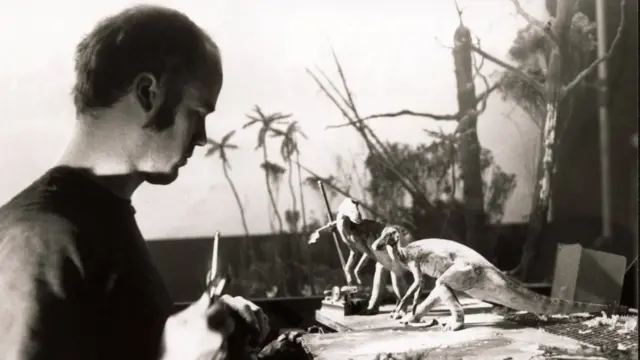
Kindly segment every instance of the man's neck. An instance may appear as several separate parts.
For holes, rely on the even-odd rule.
[[[143,176],[137,172],[124,151],[122,145],[123,139],[114,139],[108,136],[109,132],[92,131],[78,124],[71,141],[57,165],[81,169],[94,180],[119,197],[130,199],[135,191],[143,181]]]

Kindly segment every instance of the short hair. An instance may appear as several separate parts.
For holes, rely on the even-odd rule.
[[[127,93],[136,76],[144,72],[152,74],[166,86],[183,86],[193,81],[201,81],[201,85],[222,82],[221,60],[217,45],[205,32],[184,14],[174,9],[152,5],[137,5],[101,20],[95,27],[76,47],[75,62],[76,81],[72,92],[77,113],[85,113],[99,109],[109,108]]]

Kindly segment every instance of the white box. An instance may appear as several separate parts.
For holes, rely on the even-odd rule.
[[[626,258],[620,255],[583,248],[580,244],[558,244],[551,295],[553,297],[571,301],[576,301],[603,304],[609,304],[620,301],[626,263]]]

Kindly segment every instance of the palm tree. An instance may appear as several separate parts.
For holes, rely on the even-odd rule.
[[[286,278],[286,272],[285,268],[287,261],[282,261],[283,255],[286,260],[291,258],[290,254],[282,254],[282,241],[286,239],[281,236],[283,233],[283,224],[278,211],[275,200],[278,198],[279,186],[283,175],[286,170],[281,166],[268,160],[263,162],[260,166],[263,169],[266,176],[268,189],[270,190],[272,186],[275,187],[275,197],[271,191],[270,194],[275,211],[274,212],[278,219],[280,228],[279,229],[279,241],[274,243],[274,264],[273,268],[276,273],[269,276],[268,279],[277,279],[278,283],[277,288],[281,289],[282,295],[286,296],[290,295],[288,290]],[[270,222],[272,225],[272,220],[270,217]]]
[[[295,191],[293,181],[293,157],[295,154],[298,174],[298,184],[300,196],[303,235],[307,230],[306,213],[303,190],[303,183],[301,175],[301,167],[299,157],[300,153],[298,145],[297,136],[302,136],[305,140],[308,137],[301,131],[297,121],[292,121],[284,131],[274,129],[272,137],[281,137],[282,139],[280,151],[282,158],[288,165],[288,182],[292,199],[292,210],[285,213],[285,217],[290,226],[292,233],[298,233],[298,222],[301,214],[297,211],[297,205]],[[306,254],[305,258],[307,263],[307,268],[309,272],[308,280],[312,295],[315,294],[315,285],[313,279],[313,267],[310,254],[304,240],[307,237],[304,235],[300,238],[294,237],[296,241],[294,247],[300,255]]]
[[[223,173],[232,191],[237,203],[240,212],[242,223],[246,236],[249,237],[249,232],[243,205],[236,187],[228,172],[231,168],[230,163],[228,159],[226,150],[233,150],[238,149],[238,146],[234,144],[228,143],[231,137],[235,134],[235,130],[234,130],[224,135],[220,142],[211,139],[207,139],[207,143],[209,147],[205,153],[205,157],[213,156],[218,152],[221,162]]]
[[[257,104],[254,108],[255,115],[246,115],[250,120],[243,125],[243,130],[256,124],[260,124],[261,126],[258,133],[257,144],[255,150],[262,148],[263,158],[263,165],[268,164],[268,154],[266,144],[266,136],[270,130],[271,132],[274,125],[282,124],[282,121],[292,116],[290,114],[274,113],[266,116]],[[271,204],[279,225],[279,232],[283,233],[283,222],[279,212],[272,188],[271,187],[269,179],[269,172],[265,171],[265,181]],[[263,166],[264,170],[268,169]]]
[[[298,145],[297,136],[299,135],[306,139],[308,137],[301,131],[297,121],[292,121],[284,131],[274,128],[272,137],[281,137],[282,139],[280,153],[283,159],[288,165],[288,182],[292,199],[292,212],[290,216],[293,222],[295,220],[293,232],[298,232],[297,221],[299,217],[297,214],[297,204],[293,182],[293,157],[295,154],[296,158],[298,177],[298,181],[302,214],[303,226],[304,230],[306,227],[306,217],[303,192],[299,156],[300,153]]]
[[[224,135],[220,142],[211,139],[207,139],[207,143],[209,146],[205,154],[205,157],[209,157],[213,156],[217,153],[221,162],[223,173],[232,191],[237,203],[240,213],[242,223],[246,238],[249,238],[249,232],[243,205],[236,187],[230,176],[229,171],[231,168],[227,155],[227,150],[233,150],[238,149],[237,145],[229,143],[230,138],[235,134],[235,130],[234,130]],[[250,260],[251,262],[251,255],[249,255]]]
[[[285,168],[278,164],[270,161],[266,161],[260,164],[260,166],[265,173],[267,177],[270,188],[273,189],[273,197],[277,203],[279,198],[281,182],[282,182],[282,175],[286,172]],[[279,211],[277,211],[272,214],[280,215]],[[284,232],[283,231],[281,223],[280,233]],[[270,217],[270,222],[272,222],[274,218]]]

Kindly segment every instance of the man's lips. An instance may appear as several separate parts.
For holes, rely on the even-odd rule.
[[[185,157],[184,157],[179,161],[178,165],[180,166],[183,166],[187,164],[188,160],[191,157],[189,156]]]

